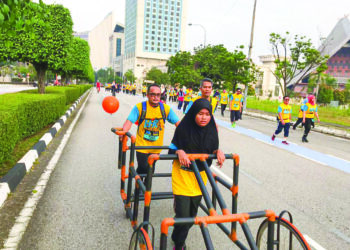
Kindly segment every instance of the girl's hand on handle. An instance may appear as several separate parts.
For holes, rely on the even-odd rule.
[[[179,158],[180,165],[187,167],[190,167],[191,162],[188,157],[186,153],[182,150],[177,150],[176,153],[178,156],[178,160]]]
[[[225,157],[224,153],[219,149],[216,151],[217,159],[217,163],[220,167],[221,168],[226,158]]]

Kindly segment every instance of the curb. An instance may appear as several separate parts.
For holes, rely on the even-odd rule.
[[[349,139],[350,139],[350,133],[348,133],[345,131],[337,129],[325,127],[323,126],[314,126],[316,127],[311,130],[318,132],[331,135],[338,137]],[[247,111],[243,111],[243,114],[254,117],[272,121],[276,121],[276,117],[275,117],[268,115],[257,113]]]
[[[0,179],[0,209],[6,200],[8,196],[8,194],[14,191],[26,174],[26,173],[30,171],[34,163],[40,155],[44,151],[55,136],[67,120],[67,119],[73,112],[82,99],[87,95],[89,91],[86,91],[82,96],[77,99],[61,118],[58,119],[55,124],[51,127],[49,131],[43,135],[37,143],[18,161],[15,165],[4,177]]]

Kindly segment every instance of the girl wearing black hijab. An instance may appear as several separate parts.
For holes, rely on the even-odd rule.
[[[219,148],[219,142],[217,128],[212,113],[212,108],[210,102],[205,99],[198,99],[193,104],[176,129],[170,147],[169,154],[178,154],[178,160],[174,160],[172,172],[172,186],[174,197],[175,218],[194,217],[197,215],[198,207],[202,197],[202,193],[192,169],[191,163],[187,155],[188,154],[204,153],[205,154],[217,154],[218,163],[221,167],[225,159],[223,152]],[[176,225],[172,234],[172,239],[175,244],[175,249],[186,249],[185,242],[189,230],[191,226],[187,225]],[[198,167],[204,183],[207,184],[207,176],[201,163],[198,159],[196,163]],[[207,160],[207,164],[210,166],[213,160]]]

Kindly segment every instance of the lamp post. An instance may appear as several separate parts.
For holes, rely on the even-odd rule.
[[[187,25],[192,26],[199,26],[203,29],[204,33],[204,47],[206,47],[206,30],[203,25],[199,24],[196,24],[190,23]]]
[[[253,45],[254,30],[255,24],[255,16],[256,10],[257,0],[254,0],[254,5],[253,9],[252,22],[251,30],[250,41],[248,55],[248,61],[252,60],[251,59],[251,57]],[[244,95],[243,111],[244,110],[246,110],[247,101],[248,87],[249,83],[248,82],[245,88]]]

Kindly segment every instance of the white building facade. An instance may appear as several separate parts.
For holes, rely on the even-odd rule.
[[[281,99],[282,97],[282,90],[279,84],[278,85],[278,81],[273,73],[276,69],[275,58],[273,55],[267,55],[263,56],[259,56],[259,58],[263,65],[259,65],[259,69],[263,72],[263,76],[262,77],[255,86],[256,94],[261,96],[264,97],[274,99]]]
[[[123,59],[123,71],[124,73],[130,69],[133,71],[138,83],[141,83],[145,77],[147,72],[154,66],[166,72],[166,63],[169,57],[184,49],[185,45],[185,32],[187,16],[186,17],[187,7],[187,0],[126,0],[125,35],[125,47]]]

